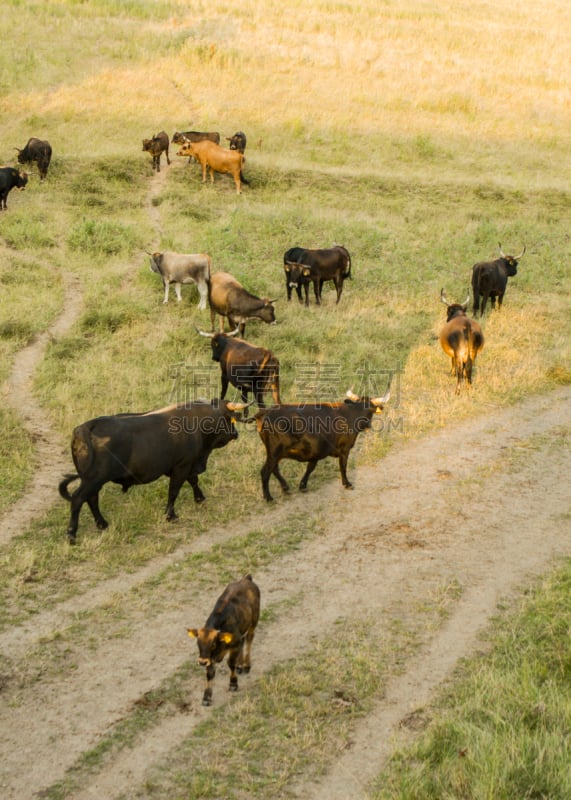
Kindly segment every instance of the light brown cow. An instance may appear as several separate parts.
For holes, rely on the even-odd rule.
[[[241,194],[241,183],[250,185],[241,172],[245,157],[238,151],[226,149],[210,141],[205,140],[197,142],[188,142],[182,145],[177,155],[197,158],[202,167],[202,183],[206,182],[206,170],[210,169],[211,182],[214,183],[214,172],[225,173],[230,173],[234,179],[237,193]]]
[[[477,354],[484,348],[484,336],[480,325],[474,320],[468,317],[466,313],[469,299],[469,294],[464,304],[449,304],[442,288],[441,293],[441,302],[447,306],[447,321],[441,330],[439,340],[443,350],[451,359],[451,373],[457,377],[456,394],[460,392],[461,385],[465,377],[468,384],[472,384],[472,370]]]
[[[212,331],[215,327],[216,315],[220,316],[220,332],[224,332],[224,319],[228,318],[231,330],[238,328],[240,337],[244,336],[247,320],[259,319],[269,324],[275,323],[274,299],[260,298],[245,289],[233,275],[225,272],[217,272],[210,276],[208,299],[210,307]]]

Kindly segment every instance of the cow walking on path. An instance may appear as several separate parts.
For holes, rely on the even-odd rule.
[[[390,396],[390,385],[385,395],[378,398],[358,397],[350,389],[344,402],[293,405],[285,404],[260,411],[254,417],[260,437],[266,449],[266,460],[261,470],[262,487],[264,499],[268,501],[274,500],[269,490],[269,480],[272,473],[285,493],[289,492],[289,486],[279,470],[280,461],[287,458],[308,464],[298,487],[302,492],[307,488],[308,479],[319,461],[327,457],[338,458],[342,484],[346,488],[351,490],[352,486],[347,476],[347,465],[349,454],[359,434],[369,428],[374,414],[381,413]]]
[[[170,144],[168,135],[165,131],[161,131],[150,139],[146,139],[142,140],[142,148],[143,152],[149,152],[152,158],[152,166],[155,171],[160,172],[160,161],[162,153],[164,152],[166,157],[167,165],[170,165],[169,150],[169,144]]]
[[[240,580],[230,583],[216,603],[203,628],[187,628],[187,634],[197,640],[199,654],[198,663],[206,668],[206,685],[203,696],[202,704],[208,706],[212,704],[212,683],[215,677],[216,667],[227,655],[230,674],[229,691],[238,691],[238,674],[251,672],[251,647],[260,612],[260,590],[249,574]]]

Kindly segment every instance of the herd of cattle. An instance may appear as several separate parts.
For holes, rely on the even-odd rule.
[[[279,468],[281,460],[292,459],[307,465],[298,487],[305,492],[309,478],[321,459],[337,457],[343,487],[352,488],[347,475],[347,460],[359,434],[371,427],[373,415],[381,412],[391,396],[390,380],[384,397],[361,397],[348,390],[344,401],[294,404],[280,401],[280,361],[272,351],[244,341],[246,324],[252,319],[275,323],[274,300],[250,293],[230,272],[213,272],[210,255],[169,252],[149,253],[151,270],[163,278],[164,304],[168,303],[170,284],[174,284],[177,301],[181,301],[181,285],[191,283],[197,285],[200,310],[210,307],[211,331],[196,331],[211,341],[212,359],[221,365],[221,389],[219,398],[174,405],[143,413],[125,413],[94,418],[74,428],[70,450],[76,471],[62,478],[58,492],[71,506],[67,535],[69,543],[75,545],[81,508],[86,502],[99,529],[109,527],[99,507],[99,492],[107,482],[117,483],[125,493],[131,486],[153,482],[163,475],[169,478],[166,511],[167,520],[176,520],[175,504],[184,482],[190,483],[197,504],[206,500],[197,480],[205,470],[211,453],[238,438],[236,421],[254,422],[267,454],[260,473],[264,500],[272,501],[269,485],[272,474],[286,494],[290,489]],[[238,688],[237,673],[250,670],[250,650],[260,610],[260,591],[249,575],[228,585],[202,628],[188,628],[188,635],[198,641],[199,663],[207,669],[203,703],[210,706],[215,665],[228,656],[231,691]],[[339,304],[345,280],[351,278],[351,256],[345,247],[338,245],[325,249],[290,248],[282,256],[288,302],[295,289],[299,302],[308,306],[311,285],[317,306],[321,304],[323,283],[333,282]],[[474,362],[485,344],[482,327],[467,314],[469,294],[464,303],[449,303],[442,288],[440,301],[447,306],[447,318],[438,337],[443,351],[450,359],[458,393],[464,380],[471,385]],[[218,132],[189,131],[172,135],[172,141],[181,146],[178,155],[200,162],[204,183],[209,168],[212,182],[215,172],[228,173],[234,178],[237,192],[241,193],[246,136],[242,131],[227,139],[229,148],[222,148]],[[500,257],[493,261],[476,263],[472,270],[473,316],[483,316],[488,302],[501,308],[509,277],[514,276],[525,249],[517,256],[506,255],[499,244]],[[32,137],[23,149],[17,149],[19,164],[36,163],[41,181],[46,178],[52,152],[49,142]],[[1,167],[0,172],[0,209],[6,209],[7,196],[12,188],[25,189],[29,176],[16,167]],[[151,155],[154,170],[159,171],[162,153],[170,165],[169,136],[163,131],[143,141],[143,150]],[[241,402],[229,402],[225,398],[230,383],[240,392]],[[252,419],[248,419],[250,393],[259,409]],[[265,407],[264,394],[272,394],[273,406]],[[70,494],[69,485],[79,479],[79,486]],[[225,332],[226,319],[231,330]]]

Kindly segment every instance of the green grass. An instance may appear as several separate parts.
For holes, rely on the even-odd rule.
[[[473,658],[462,666],[451,685],[434,706],[423,710],[423,717],[430,722],[417,743],[395,755],[367,796],[374,800],[436,798],[496,799],[535,798],[562,800],[571,795],[571,752],[568,735],[571,722],[571,662],[568,639],[571,622],[571,562],[567,562],[562,568],[539,583],[517,605],[497,618],[487,640],[491,652]]]
[[[12,192],[0,220],[0,384],[8,378],[16,353],[49,327],[65,307],[65,274],[79,281],[83,303],[79,318],[66,335],[51,336],[35,377],[34,393],[62,442],[81,421],[103,414],[160,407],[173,400],[218,393],[219,371],[194,327],[209,328],[209,313],[198,312],[196,288],[183,287],[183,303],[163,305],[160,279],[150,271],[145,250],[164,249],[210,253],[215,270],[229,270],[253,292],[276,298],[277,326],[249,323],[245,338],[274,350],[281,362],[283,400],[307,399],[307,383],[321,380],[318,399],[337,399],[352,385],[383,394],[388,370],[400,373],[380,434],[361,438],[349,464],[376,463],[396,442],[569,383],[570,213],[568,8],[553,0],[525,6],[515,0],[487,4],[403,2],[243,2],[231,12],[221,0],[189,6],[184,0],[109,2],[8,0],[3,6],[4,28],[22,33],[5,41],[0,57],[0,160],[9,165],[31,134],[49,138],[55,151],[47,180],[40,184],[34,167],[25,193]],[[213,456],[201,481],[210,502],[198,509],[185,491],[179,500],[180,524],[171,527],[163,520],[166,480],[122,494],[113,486],[102,491],[102,505],[112,524],[107,532],[97,532],[87,509],[81,515],[78,548],[70,549],[64,537],[69,507],[54,493],[54,506],[0,552],[2,627],[10,627],[109,578],[184,547],[216,525],[237,526],[260,502],[261,444],[252,429],[243,429],[239,440]],[[249,697],[216,714],[203,732],[209,743],[223,720],[238,726],[236,756],[225,768],[226,741],[216,743],[219,767],[212,776],[205,754],[192,789],[199,796],[222,794],[227,769],[243,769],[242,743],[273,733],[257,719],[261,710],[291,694],[296,713],[278,710],[296,747],[335,747],[344,742],[327,688],[319,693],[318,721],[302,706],[311,664],[301,661],[297,689],[281,666]],[[498,241],[510,253],[528,246],[517,276],[509,281],[504,310],[484,320],[486,347],[478,359],[473,393],[457,398],[436,336],[445,316],[438,297],[443,286],[450,299],[465,299],[472,263],[496,255]],[[249,135],[245,173],[251,183],[238,198],[227,176],[203,187],[198,167],[180,161],[164,171],[164,185],[151,196],[152,166],[140,140],[163,128],[171,134],[189,127]],[[449,759],[438,792],[462,792],[462,769],[491,773],[480,796],[494,796],[495,786],[532,787],[556,797],[567,773],[554,784],[550,737],[518,741],[544,770],[544,778],[504,778],[518,769],[509,739],[494,747],[505,727],[498,717],[485,745],[455,762],[454,747],[466,747],[459,721],[439,735]],[[322,308],[286,302],[282,253],[293,245],[318,247],[343,243],[352,254],[354,279],[346,283],[339,307],[326,286]],[[35,467],[33,443],[17,413],[3,408],[0,453],[0,513],[22,494]],[[297,525],[268,542],[252,531],[240,544],[255,563],[265,563],[296,547]],[[200,557],[201,581],[216,586],[243,564],[229,546]],[[551,718],[554,698],[531,692],[519,704],[541,724]],[[338,480],[335,463],[319,464],[307,500],[313,503],[324,480]],[[369,662],[369,675],[358,670],[360,696],[373,698],[382,683]],[[278,785],[306,764],[267,764]],[[83,644],[86,632],[81,623],[62,637],[63,646]],[[154,776],[152,786],[190,790],[176,777]],[[266,789],[252,759],[250,790],[262,797]],[[338,673],[343,686],[352,665],[348,650]],[[302,467],[289,463],[283,471],[295,483]],[[311,652],[330,660],[331,641]],[[181,576],[176,570],[164,583],[176,591]],[[553,684],[567,710],[566,690],[560,680]],[[404,755],[395,790],[410,765]],[[150,586],[143,605],[158,602]]]

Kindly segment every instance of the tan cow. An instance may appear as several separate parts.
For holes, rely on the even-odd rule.
[[[197,158],[202,167],[202,183],[206,182],[206,170],[210,169],[211,182],[214,183],[214,172],[231,174],[235,182],[237,193],[241,194],[241,182],[249,186],[249,182],[242,175],[242,168],[244,161],[244,155],[238,151],[226,149],[208,140],[196,142],[188,142],[183,144],[177,155]]]
[[[469,298],[469,294],[464,304],[449,304],[442,288],[441,293],[441,302],[447,306],[447,320],[440,333],[439,340],[444,353],[451,358],[451,373],[457,377],[456,393],[460,392],[461,385],[465,378],[469,386],[472,382],[472,369],[477,356],[484,346],[484,337],[480,324],[466,315]]]

